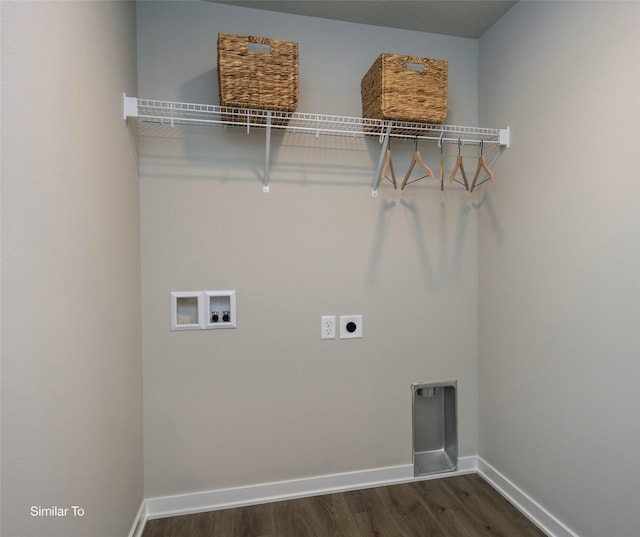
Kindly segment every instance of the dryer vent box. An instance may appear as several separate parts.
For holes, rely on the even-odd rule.
[[[451,471],[457,469],[458,459],[457,402],[457,381],[412,385],[413,415],[413,451],[414,475],[419,476]]]

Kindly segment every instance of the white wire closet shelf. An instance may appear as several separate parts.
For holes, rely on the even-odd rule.
[[[270,135],[272,129],[284,130],[296,133],[308,133],[317,136],[350,136],[355,137],[378,136],[382,147],[378,168],[374,179],[372,195],[376,196],[384,157],[390,138],[408,138],[418,140],[431,140],[439,143],[488,144],[496,144],[504,148],[509,148],[509,128],[486,128],[450,125],[403,122],[333,115],[238,108],[215,105],[178,102],[130,97],[125,94],[123,115],[125,120],[129,118],[136,118],[140,121],[171,125],[228,126],[247,128],[260,128],[266,131],[265,171],[263,181],[263,191],[269,192],[269,169]]]

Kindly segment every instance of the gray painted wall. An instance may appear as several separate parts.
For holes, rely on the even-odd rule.
[[[263,194],[260,179],[264,157],[264,132],[193,128],[153,133],[141,139],[141,182],[145,412],[145,494],[151,497],[411,463],[411,382],[457,379],[459,383],[460,455],[477,453],[477,263],[475,198],[454,187],[441,194],[436,182],[421,181],[401,193],[385,183],[376,199],[371,196],[371,185],[380,150],[377,139],[316,138],[302,135],[273,135],[271,193]],[[275,37],[300,43],[300,111],[360,116],[360,80],[381,52],[407,53],[450,61],[450,122],[477,124],[477,41],[272,13],[206,3],[141,2],[138,6],[139,96],[217,104],[216,42],[218,31]],[[169,329],[169,291],[215,290],[237,290],[237,330],[171,333]],[[358,314],[364,315],[364,339],[320,341],[320,315]],[[402,177],[408,167],[414,142],[393,142],[395,166]],[[420,147],[436,170],[438,156]]]
[[[127,2],[2,2],[2,523],[0,533],[6,537],[111,537],[128,535],[143,497],[140,294],[139,196],[136,156],[130,132],[122,118],[122,91],[136,94],[135,5]],[[31,507],[68,508],[75,505],[84,510],[84,516],[32,517]]]
[[[640,376],[640,236],[638,164],[639,142],[634,130],[640,119],[640,40],[637,28],[640,4],[633,2],[520,2],[480,39],[480,122],[510,123],[514,142],[495,170],[501,179],[481,197],[479,217],[479,454],[583,537],[632,537],[640,534],[640,433],[638,380]]]
[[[637,3],[520,2],[479,41],[249,11],[203,3],[141,3],[138,7],[139,93],[135,86],[133,7],[125,3],[2,3],[2,535],[126,535],[142,496],[140,331],[144,345],[146,497],[406,463],[410,462],[410,382],[459,379],[461,456],[477,453],[583,537],[637,536],[640,468],[637,389],[640,314],[637,146],[631,130],[639,118]],[[401,194],[384,184],[377,199],[370,196],[370,180],[378,157],[376,141],[274,135],[272,193],[261,193],[263,137],[260,132],[185,129],[147,133],[141,145],[141,200],[130,132],[120,120],[120,93],[189,101],[216,102],[215,43],[217,31],[270,35],[298,41],[301,47],[301,111],[359,115],[359,80],[380,51],[409,53],[450,60],[450,123],[512,126],[512,146],[495,166],[498,181],[475,196],[421,182]],[[237,289],[238,330],[169,333],[169,290]],[[326,314],[364,313],[364,340],[319,341],[319,316]],[[30,505],[81,505],[88,513],[81,519],[40,519],[29,516]],[[397,169],[404,171],[413,144],[394,144]],[[139,323],[140,248],[143,261],[142,330]],[[142,243],[137,242],[140,202]],[[37,308],[24,297],[38,296]]]

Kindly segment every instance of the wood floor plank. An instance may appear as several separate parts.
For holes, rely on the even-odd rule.
[[[234,509],[230,510],[232,515],[232,531],[231,535],[235,537],[275,537],[275,522],[273,516],[273,504],[262,504],[254,506],[250,509]]]
[[[379,488],[377,491],[378,495],[383,499],[386,515],[395,517],[400,521],[405,535],[412,537],[447,537],[435,519],[432,512],[425,508],[414,488],[409,485],[398,485],[398,486]]]
[[[478,475],[467,475],[352,491],[197,514],[151,520],[146,525],[142,537],[545,537],[543,533]]]
[[[314,529],[310,523],[306,502],[302,499],[282,502],[277,502],[274,507],[275,535],[278,537],[285,537],[289,535],[298,535],[301,537],[317,537],[314,532]]]
[[[516,527],[519,537],[545,537],[545,534],[527,519],[511,504],[494,490],[488,483],[481,479],[468,479],[463,481],[454,481],[447,484],[455,493],[464,498],[464,504],[471,514],[488,527],[498,536],[510,537]]]
[[[333,506],[336,525],[336,532],[335,537],[363,537],[358,527],[354,514],[351,510],[347,500],[349,496],[345,494],[332,494],[331,499]]]
[[[366,496],[371,492],[367,489],[362,490],[356,490],[343,495],[344,500],[349,509],[352,514],[365,512],[369,510],[369,507],[366,502]]]
[[[366,489],[366,499],[369,509],[359,517],[361,533],[366,537],[376,536],[385,537],[405,537],[405,533],[397,518],[387,508],[384,495],[377,489]]]
[[[437,483],[433,480],[411,484],[424,506],[431,512],[434,519],[447,537],[494,537],[489,531],[473,519],[447,487],[445,483]]]

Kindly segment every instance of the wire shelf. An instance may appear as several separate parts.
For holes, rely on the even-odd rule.
[[[317,135],[350,136],[356,137],[388,134],[391,138],[412,138],[434,140],[448,142],[478,143],[482,141],[490,144],[508,145],[506,129],[391,121],[365,118],[296,112],[287,112],[227,107],[215,105],[189,103],[126,97],[136,102],[131,102],[125,117],[136,117],[140,120],[171,125],[231,126],[249,128],[265,128],[269,121],[272,128]]]
[[[124,94],[124,119],[136,117],[139,121],[171,126],[180,125],[219,126],[244,128],[248,131],[252,128],[266,129],[266,144],[265,173],[263,181],[263,190],[268,193],[269,151],[271,129],[285,130],[293,133],[308,133],[317,136],[350,136],[355,137],[378,136],[383,148],[373,189],[373,196],[377,195],[382,156],[387,147],[390,138],[405,138],[436,141],[440,144],[450,143],[465,144],[493,144],[502,148],[509,147],[509,128],[486,128],[452,125],[394,121],[354,117],[307,113],[252,109],[129,97]]]

